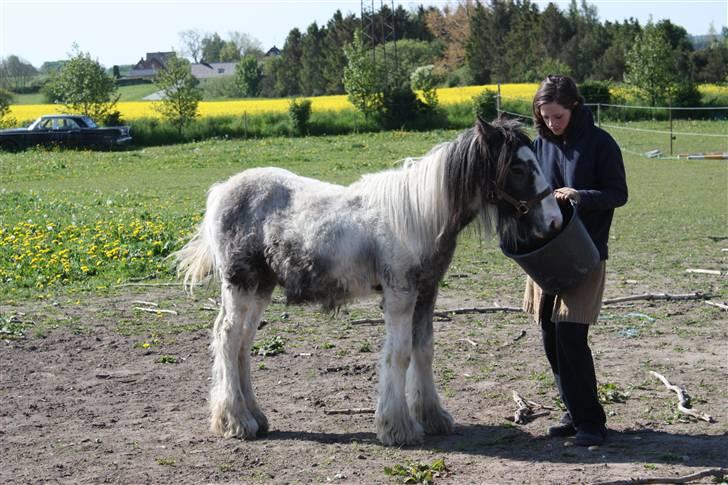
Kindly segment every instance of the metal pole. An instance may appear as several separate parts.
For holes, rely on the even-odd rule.
[[[496,100],[497,116],[500,117],[501,113],[501,84],[499,80],[497,83],[497,95]]]
[[[670,145],[670,155],[672,158],[673,154],[673,124],[672,115],[671,98],[669,99],[668,108],[669,117]]]
[[[600,116],[600,108],[601,104],[599,103],[597,103],[597,121],[598,127],[601,127]]]

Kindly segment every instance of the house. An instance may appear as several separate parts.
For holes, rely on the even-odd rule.
[[[265,57],[275,57],[280,56],[281,52],[275,45],[265,54]]]
[[[175,52],[151,52],[146,54],[146,59],[142,58],[135,64],[126,76],[128,78],[153,78],[160,70],[164,69],[168,60],[169,59],[176,56]]]
[[[208,63],[204,62],[191,64],[191,72],[194,78],[201,80],[235,75],[235,67],[237,63],[233,62],[222,62]]]

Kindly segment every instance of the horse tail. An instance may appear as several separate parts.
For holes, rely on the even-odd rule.
[[[187,243],[179,250],[172,254],[176,261],[177,277],[183,277],[183,285],[189,293],[193,293],[193,288],[208,279],[211,275],[215,277],[216,261],[214,249],[216,245],[215,241],[217,232],[214,223],[216,219],[219,198],[220,194],[216,184],[209,190],[205,214],[195,233]]]

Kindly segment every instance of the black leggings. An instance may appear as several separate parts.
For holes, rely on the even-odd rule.
[[[542,335],[545,352],[551,366],[558,389],[576,428],[583,423],[587,423],[602,426],[606,423],[606,417],[598,398],[596,378],[592,356],[587,339],[589,325],[580,323],[564,322],[551,322],[554,300],[554,296],[544,295],[544,303],[541,318]]]

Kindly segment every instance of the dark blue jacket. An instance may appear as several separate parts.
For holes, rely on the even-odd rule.
[[[534,150],[546,178],[553,188],[570,187],[578,190],[581,200],[578,207],[580,217],[597,248],[603,260],[608,258],[608,240],[614,209],[627,203],[628,193],[624,165],[621,152],[615,140],[605,131],[595,126],[592,114],[588,107],[583,106],[573,111],[567,130],[562,138],[539,136],[534,140]]]

